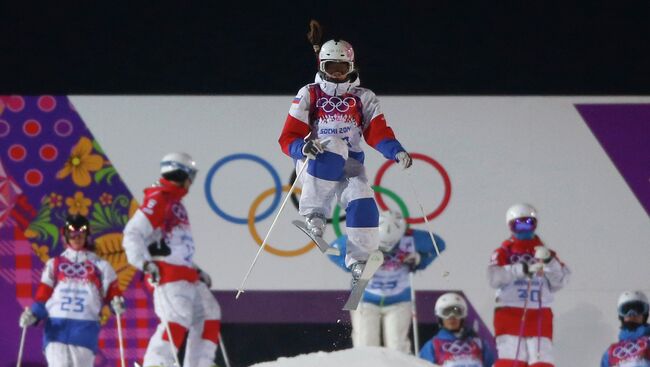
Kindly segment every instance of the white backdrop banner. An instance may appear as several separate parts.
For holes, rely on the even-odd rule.
[[[365,147],[368,176],[373,183],[394,193],[391,197],[382,193],[380,205],[398,210],[400,201],[408,208],[416,228],[427,230],[408,179],[412,181],[434,232],[446,240],[448,250],[426,270],[416,276],[415,287],[420,290],[462,289],[486,323],[491,324],[494,292],[488,285],[485,272],[491,254],[509,234],[504,213],[511,204],[528,201],[539,210],[538,234],[574,272],[570,285],[557,294],[555,305],[557,365],[596,365],[604,348],[615,338],[617,329],[616,298],[625,289],[648,290],[647,241],[650,236],[649,216],[577,110],[576,104],[650,104],[650,97],[385,97],[381,99],[388,123],[407,150],[418,153],[410,175],[387,163],[381,155],[369,147]],[[201,171],[186,200],[197,246],[196,262],[211,273],[215,289],[236,291],[286,193],[279,194],[283,186],[290,183],[293,161],[282,153],[277,142],[292,97],[243,96],[199,97],[74,96],[70,99],[136,198],[142,199],[142,190],[157,179],[159,158],[170,151],[186,151],[194,157]],[[347,289],[350,277],[325,258],[290,222],[301,218],[290,201],[269,240],[269,251],[263,252],[247,283],[247,290],[324,290]],[[324,238],[335,240],[334,225],[329,226]]]

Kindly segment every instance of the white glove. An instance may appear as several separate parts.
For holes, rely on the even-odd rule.
[[[202,271],[201,269],[197,269],[199,273],[200,281],[204,283],[205,283],[208,288],[211,288],[212,283],[210,275],[206,272]]]
[[[535,275],[543,275],[544,264],[542,262],[538,262],[528,266],[528,275],[532,276]]]
[[[144,273],[150,276],[150,279],[151,283],[156,284],[160,281],[160,272],[159,268],[154,262],[148,261],[144,263],[143,269]]]
[[[534,257],[539,260],[543,261],[544,263],[548,263],[551,259],[552,256],[550,251],[547,247],[543,246],[536,246],[535,248],[535,252]]]
[[[412,252],[414,253],[410,253],[403,259],[403,263],[411,266],[412,269],[416,267],[420,264],[421,260],[421,255],[417,252]]]
[[[324,148],[322,144],[319,140],[307,140],[305,144],[302,148],[302,153],[309,159],[315,159],[317,155],[324,152]]]
[[[126,310],[124,297],[120,296],[115,296],[111,301],[110,303],[113,310],[114,314],[118,315],[122,315],[125,311]]]
[[[38,320],[36,317],[29,308],[25,308],[25,309],[22,313],[19,319],[19,326],[23,328],[35,324]]]
[[[412,164],[412,159],[410,155],[406,152],[404,151],[400,151],[402,152],[397,153],[395,157],[395,160],[396,158],[398,164],[404,169],[409,168]]]

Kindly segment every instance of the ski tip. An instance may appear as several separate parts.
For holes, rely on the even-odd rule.
[[[293,219],[292,224],[298,227],[302,227],[303,223],[303,221],[298,220],[294,220]]]

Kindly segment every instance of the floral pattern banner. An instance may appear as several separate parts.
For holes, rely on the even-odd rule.
[[[122,325],[125,332],[125,355],[130,365],[141,360],[149,338],[157,324],[150,297],[137,270],[128,264],[122,245],[122,229],[138,205],[97,140],[93,136],[66,96],[2,96],[0,100],[0,291],[3,298],[3,316],[0,325],[5,332],[0,337],[0,353],[5,361],[16,360],[21,333],[18,323],[18,317],[23,308],[30,306],[45,262],[63,251],[64,245],[59,231],[67,215],[80,213],[90,219],[92,237],[97,254],[111,263],[118,276],[120,287],[125,293],[128,311],[122,319]],[[106,306],[102,311],[102,331],[100,335],[100,348],[95,366],[119,366],[119,355],[116,321]],[[23,360],[24,365],[43,365],[42,326],[28,329]]]

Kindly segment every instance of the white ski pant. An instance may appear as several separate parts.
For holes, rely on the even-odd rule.
[[[327,144],[323,153],[319,154],[315,160],[307,160],[308,165],[301,179],[302,183],[302,192],[300,198],[299,211],[300,215],[305,216],[314,213],[319,213],[326,217],[330,217],[335,197],[346,212],[346,230],[348,237],[347,250],[345,263],[348,267],[357,261],[367,261],[370,252],[378,249],[378,209],[362,163],[355,159],[348,157],[348,147],[346,142],[337,138],[331,138]],[[305,161],[297,161],[295,171],[299,172]]]
[[[218,341],[221,313],[220,306],[206,285],[201,282],[176,281],[157,286],[154,291],[154,301],[155,313],[162,320],[151,338],[145,354],[143,367],[162,366],[167,367],[173,365],[174,359],[164,323],[169,323],[173,342],[177,351],[187,335],[187,343],[185,349],[184,367],[205,367],[213,365]]]
[[[95,356],[92,350],[84,347],[56,342],[49,342],[45,349],[45,356],[49,367],[93,367]]]
[[[354,347],[365,346],[381,346],[380,337],[383,337],[384,347],[391,349],[401,351],[405,353],[412,353],[409,332],[411,324],[411,302],[402,302],[386,306],[380,306],[362,301],[356,311],[351,311],[352,329],[352,338]]]

